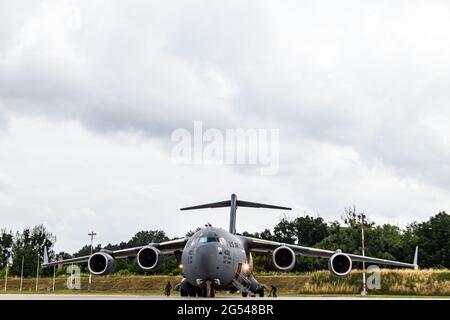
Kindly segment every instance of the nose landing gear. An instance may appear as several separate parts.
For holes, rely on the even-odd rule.
[[[199,293],[199,297],[210,298],[214,298],[216,293],[216,287],[220,285],[220,281],[219,279],[215,279],[211,281],[206,281],[198,279],[197,282],[198,283],[200,288]]]
[[[206,298],[214,298],[215,296],[215,290],[213,286],[209,283],[205,283],[201,288],[200,290],[201,292],[200,296]]]

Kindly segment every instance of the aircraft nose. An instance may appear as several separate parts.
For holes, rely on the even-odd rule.
[[[196,263],[198,269],[200,273],[204,275],[206,279],[209,278],[213,278],[217,272],[217,248],[214,246],[206,244],[198,247],[195,255]]]

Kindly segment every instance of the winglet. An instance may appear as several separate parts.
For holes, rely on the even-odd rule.
[[[417,270],[418,268],[418,246],[416,246],[415,251],[414,259],[413,263],[415,267],[413,268]]]
[[[44,253],[43,264],[47,264],[49,263],[48,259],[48,255],[47,248],[45,245],[44,249]]]

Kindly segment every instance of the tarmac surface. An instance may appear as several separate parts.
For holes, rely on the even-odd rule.
[[[78,294],[73,295],[71,294],[0,294],[0,300],[169,300],[196,300],[200,299],[203,300],[209,298],[188,298],[176,296],[167,297],[159,295],[110,295]],[[444,298],[431,298],[395,297],[385,297],[369,296],[365,297],[359,296],[292,296],[273,298],[259,298],[261,297],[253,298],[244,298],[237,296],[223,296],[210,299],[215,300],[221,300],[225,299],[238,300],[267,300],[267,301],[276,299],[281,300],[402,300],[406,299],[411,300],[449,300]]]

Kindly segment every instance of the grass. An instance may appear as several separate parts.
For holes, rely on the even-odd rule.
[[[334,277],[327,271],[321,271],[298,274],[288,274],[275,273],[256,275],[257,279],[268,286],[275,285],[280,296],[309,296],[313,295],[324,296],[360,296],[362,277],[361,271],[356,270],[346,277]],[[377,290],[369,290],[370,295],[381,297],[387,296],[404,297],[450,297],[450,270],[434,270],[430,269],[420,270],[403,270],[381,269],[381,288]],[[81,289],[75,292],[82,294],[125,294],[148,295],[162,295],[166,282],[170,281],[173,285],[181,281],[181,276],[165,276],[161,275],[143,276],[117,276],[113,275],[104,277],[93,276],[92,291],[87,292],[88,276],[81,276]],[[35,292],[35,279],[23,279],[23,293],[46,293],[51,290],[53,280],[49,278],[41,278],[39,282],[39,290]],[[56,278],[55,285],[56,293],[68,293],[73,294],[75,290],[67,290],[67,276]],[[20,278],[8,278],[8,293],[19,293]],[[0,289],[4,288],[4,280],[0,279]]]

